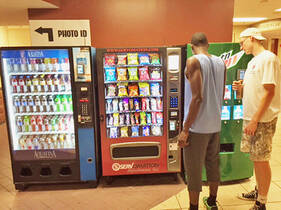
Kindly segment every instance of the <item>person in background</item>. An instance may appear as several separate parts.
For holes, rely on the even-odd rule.
[[[210,190],[210,196],[202,198],[207,209],[217,209],[216,201],[219,182],[220,182],[219,162],[220,140],[219,134],[221,129],[221,109],[223,100],[226,74],[226,68],[222,59],[208,53],[209,44],[205,33],[196,33],[192,36],[191,45],[194,56],[187,59],[185,75],[185,110],[183,128],[178,137],[179,146],[183,148],[184,167],[187,174],[187,184],[189,193],[190,207],[191,210],[197,210],[200,192],[202,191],[202,169],[205,162],[205,164]],[[192,97],[189,97],[191,92]]]
[[[244,79],[244,81],[233,81],[233,89],[243,94],[243,107],[244,111],[243,118],[243,133],[241,141],[241,151],[250,154],[250,158],[254,163],[254,168],[257,186],[255,190],[249,193],[243,193],[238,197],[248,200],[257,200],[251,210],[266,210],[267,195],[269,190],[271,179],[271,170],[269,162],[272,150],[272,139],[275,132],[276,125],[278,114],[280,110],[280,80],[281,76],[280,71],[280,63],[277,56],[263,47],[262,42],[266,38],[261,35],[260,31],[256,28],[249,28],[240,33],[241,43],[240,41],[241,48],[247,54],[251,54],[254,56],[248,64]]]

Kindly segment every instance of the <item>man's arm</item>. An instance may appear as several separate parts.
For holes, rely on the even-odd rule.
[[[197,115],[202,101],[202,77],[201,73],[200,64],[198,60],[194,57],[192,57],[187,60],[187,66],[185,74],[187,78],[189,81],[192,93],[192,99],[189,108],[189,112],[187,118],[184,123],[182,132],[180,134],[178,138],[178,145],[181,147],[188,146],[188,141],[187,141],[189,133],[189,129],[194,121],[195,121]]]
[[[268,108],[271,103],[275,93],[275,85],[273,84],[264,84],[263,86],[265,90],[265,93],[261,100],[257,110],[253,116],[253,117],[250,122],[246,127],[244,130],[245,133],[249,135],[254,135],[257,128],[257,125],[263,115]]]

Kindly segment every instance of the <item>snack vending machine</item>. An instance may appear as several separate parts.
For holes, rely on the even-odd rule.
[[[51,47],[45,48],[35,47],[21,48],[1,48],[0,53],[3,93],[4,91],[7,119],[7,124],[14,182],[16,189],[23,190],[27,185],[45,183],[87,182],[95,186],[97,182],[97,150],[96,143],[97,133],[94,112],[97,99],[94,90],[95,83],[93,65],[95,51],[90,47]]]
[[[239,43],[210,43],[208,52],[221,58],[224,60],[227,70],[225,92],[222,108],[221,118],[220,151],[220,165],[221,181],[230,181],[243,179],[251,177],[253,174],[253,165],[249,158],[249,155],[241,152],[240,149],[240,143],[242,134],[243,110],[242,99],[236,95],[236,91],[233,91],[232,86],[233,81],[242,79],[248,63],[252,57],[251,55],[246,55],[244,51],[240,51],[240,47]],[[187,45],[187,57],[192,57],[192,50],[190,45]],[[203,181],[206,181],[206,177],[205,170],[203,170]],[[191,98],[191,93],[188,94]]]
[[[137,174],[166,173],[175,173],[181,171],[181,157],[176,138],[179,132],[181,126],[182,80],[182,73],[185,61],[185,48],[175,47],[161,48],[131,48],[97,49],[97,66],[99,82],[98,84],[99,98],[100,125],[102,164],[102,175],[107,176]]]

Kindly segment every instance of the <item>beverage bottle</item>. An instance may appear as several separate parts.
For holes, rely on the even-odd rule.
[[[14,58],[13,61],[13,68],[14,72],[20,72],[20,58]]]
[[[20,93],[26,93],[27,91],[27,86],[25,84],[25,80],[24,76],[19,76],[18,84],[19,84]]]
[[[64,94],[61,98],[61,103],[63,108],[64,109],[60,110],[65,112],[68,111],[69,105],[68,107],[68,102],[66,94],[65,96]]]
[[[61,108],[61,99],[59,95],[56,96],[54,102],[55,100],[56,110],[54,111],[58,112],[62,111]]]
[[[20,112],[23,113],[29,112],[29,105],[28,107],[26,96],[22,96],[21,99],[21,101]]]
[[[41,72],[45,72],[46,70],[46,64],[44,62],[44,58],[40,58],[39,61],[39,71]]]
[[[27,137],[26,140],[27,149],[29,150],[33,150],[34,148],[32,141],[33,139],[33,135],[32,137],[31,135]]]
[[[17,132],[22,132],[23,126],[23,121],[21,116],[19,116],[16,118]]]
[[[28,74],[28,76],[26,76],[26,80],[25,80],[27,92],[31,93],[29,92],[31,92],[31,88],[32,84],[31,78]]]
[[[39,82],[38,78],[35,74],[32,79],[32,83],[33,89],[32,88],[33,91],[31,92],[40,92],[39,83]]]
[[[45,139],[42,135],[40,138],[39,136],[39,144],[41,149],[48,149],[47,145],[45,141]]]
[[[29,58],[28,63],[28,71],[33,72],[37,69],[35,69],[36,63],[36,59],[34,58]]]
[[[28,108],[29,112],[36,112],[36,109],[33,98],[31,97],[33,96],[28,96],[27,100]],[[34,109],[35,106],[35,111]]]
[[[26,140],[27,136],[21,136],[19,139],[19,144],[20,148],[18,149],[22,150],[26,150],[27,149]]]
[[[15,96],[14,99],[14,106],[17,114],[18,113],[20,112],[20,100],[18,96]]]
[[[51,58],[51,63],[53,67],[52,68],[53,73],[54,72],[59,71],[59,69],[58,58]]]
[[[57,75],[54,75],[53,79],[54,89],[55,92],[59,92],[60,90],[60,82]]]
[[[20,67],[22,72],[27,72],[27,62],[26,58],[22,57],[20,60]]]
[[[39,66],[41,61],[39,60],[41,59],[35,59],[34,71],[37,72],[39,71]]]
[[[58,131],[57,119],[56,116],[53,116],[51,119],[51,123],[52,131]]]
[[[70,67],[69,60],[68,58],[65,58],[64,61],[65,64],[64,71],[70,71]]]
[[[41,75],[40,80],[41,92],[48,92],[48,84],[47,86],[46,81],[44,75]]]
[[[39,137],[38,136],[34,136],[32,140],[33,146],[33,147],[35,150],[39,150],[40,148]]]
[[[59,75],[58,79],[59,77],[59,91],[65,91],[65,83],[64,76],[63,75]]]
[[[50,95],[48,96],[47,97],[48,106],[47,110],[49,110],[49,112],[55,112],[56,110],[56,109],[53,97]]]
[[[53,67],[53,65],[51,63],[51,58],[44,58],[44,62],[46,66],[46,72],[48,72],[52,71]]]
[[[45,131],[51,131],[52,129],[49,119],[49,117],[45,117],[43,121],[43,123],[45,127]]]
[[[71,82],[70,75],[66,75],[64,76],[65,86],[65,91],[71,91]]]
[[[31,116],[30,118],[31,130],[32,132],[36,132],[39,131],[38,126],[36,122],[36,117],[35,116]]]
[[[29,132],[30,130],[30,117],[28,116],[24,116],[24,130],[25,132]]]
[[[5,59],[2,60],[6,63],[6,68],[8,72],[13,72],[14,71],[13,68],[13,59],[11,58],[7,59],[9,58]]]
[[[63,134],[59,134],[59,142],[60,148],[63,148],[61,149],[65,148],[65,144],[64,146],[65,142],[65,135]]]
[[[54,149],[55,147],[51,137],[49,136],[47,136],[45,142],[47,143],[48,149]]]
[[[58,136],[59,135],[55,134],[51,136],[51,139],[54,145],[54,147],[55,149],[59,148],[58,141]]]
[[[66,115],[63,117],[64,129],[66,131],[67,131],[69,127],[69,119]]]
[[[20,88],[18,84],[18,80],[17,76],[12,76],[11,82],[12,84],[13,89],[13,93],[19,93],[20,92]]]
[[[75,135],[73,134],[71,134],[71,138],[72,148],[75,148]]]
[[[67,99],[68,101],[68,107],[69,105],[68,110],[68,111],[73,112],[73,106],[72,99],[72,95],[68,95]]]
[[[43,108],[43,112],[49,112],[50,110],[47,102],[47,98],[44,94],[41,98],[41,105]]]
[[[43,112],[43,105],[42,107],[41,102],[39,96],[35,96],[34,100],[36,108],[36,112]]]
[[[36,123],[38,127],[38,131],[45,131],[45,128],[43,123],[43,119],[41,115],[40,115],[36,117]]]
[[[54,92],[54,88],[53,81],[51,77],[51,75],[47,75],[46,81],[48,88],[48,92]]]

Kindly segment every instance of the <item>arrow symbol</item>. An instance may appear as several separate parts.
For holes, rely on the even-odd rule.
[[[52,28],[44,28],[40,27],[35,30],[35,31],[41,34],[46,33],[48,34],[48,40],[50,41],[54,41],[53,38],[53,32]]]

